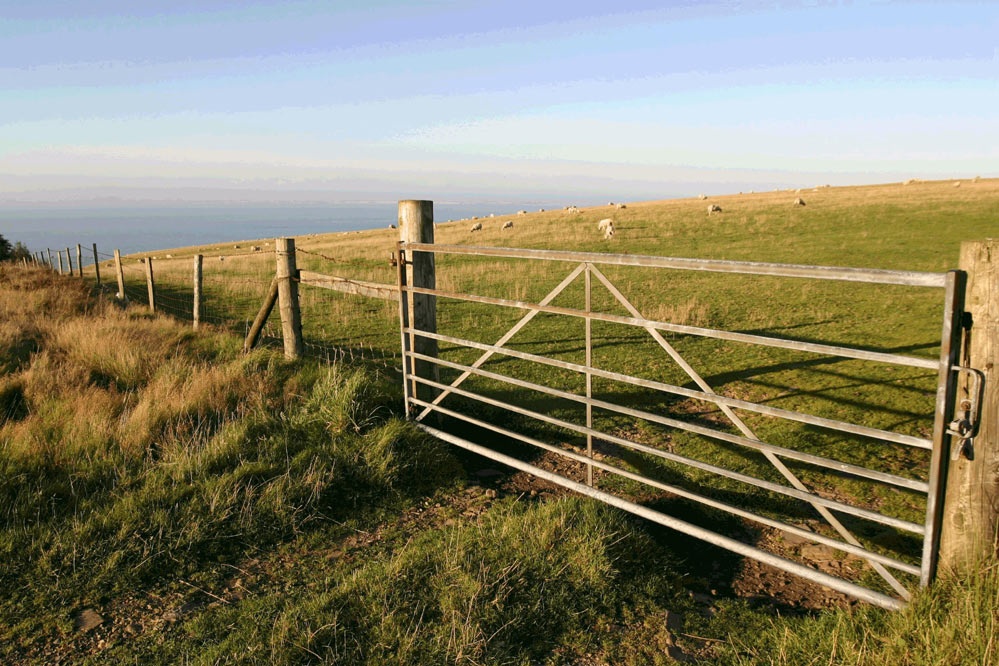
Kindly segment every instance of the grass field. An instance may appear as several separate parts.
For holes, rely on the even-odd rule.
[[[393,303],[303,288],[303,318],[312,358],[288,363],[270,348],[242,356],[240,335],[253,316],[274,271],[268,241],[152,253],[165,311],[183,316],[189,303],[190,255],[204,253],[209,318],[220,328],[194,333],[184,323],[144,312],[144,265],[127,257],[129,308],[112,306],[75,281],[7,268],[3,276],[0,490],[4,508],[0,546],[0,584],[12,593],[0,601],[0,657],[12,663],[309,663],[661,663],[698,659],[713,663],[986,663],[995,657],[996,569],[973,580],[942,584],[897,613],[825,603],[762,603],[767,586],[739,595],[738,560],[592,503],[514,481],[425,437],[399,419],[398,314]],[[927,271],[955,268],[959,243],[999,234],[999,180],[982,180],[735,195],[709,199],[724,211],[707,217],[705,201],[682,200],[491,218],[473,235],[467,221],[438,224],[437,242]],[[608,267],[606,273],[648,318],[935,358],[940,341],[940,292]],[[853,361],[814,363],[806,354],[672,335],[669,340],[720,394],[925,437],[933,405],[934,373]],[[451,255],[438,258],[439,288],[537,302],[573,267]],[[395,280],[388,258],[397,232],[386,230],[297,238],[299,268],[385,283]],[[917,453],[864,446],[844,437],[762,417],[746,417],[763,439],[907,475],[925,463]],[[595,366],[684,385],[690,381],[644,333],[612,324],[594,324]],[[638,420],[598,414],[601,428],[746,473],[779,479],[760,457]],[[620,457],[628,468],[746,503],[819,530],[812,516],[772,497],[640,456]],[[439,330],[490,344],[523,313],[441,299]],[[516,349],[581,363],[583,323],[542,314],[513,341]],[[919,523],[919,499],[795,467],[809,485]],[[597,382],[594,394],[708,424],[721,423],[716,409]],[[475,378],[467,386],[577,423],[583,417],[578,407]],[[580,393],[581,377],[553,369],[498,360],[483,367],[528,381]],[[579,438],[470,404],[473,413],[579,449]],[[875,530],[859,533],[867,545],[911,559],[913,542]],[[655,505],[670,501],[606,477],[605,487]],[[698,520],[759,540],[741,524],[705,513]],[[603,217],[614,217],[617,234],[605,242],[595,228]],[[573,285],[556,304],[578,308],[584,293]],[[470,351],[443,346],[442,358],[469,363]],[[608,294],[595,292],[595,308],[618,313]],[[840,573],[865,576],[852,562],[831,563]]]

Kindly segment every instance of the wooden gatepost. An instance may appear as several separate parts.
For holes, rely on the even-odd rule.
[[[994,564],[999,556],[999,406],[996,365],[999,360],[999,238],[962,244],[959,267],[968,274],[965,302],[965,339],[961,355],[961,366],[973,369],[960,371],[954,427],[977,427],[977,432],[971,439],[952,441],[952,451],[947,472],[939,560],[941,571],[964,575],[973,574],[980,566]],[[979,391],[979,383],[983,380],[983,390]]]
[[[432,252],[406,250],[405,245],[409,243],[434,243],[434,223],[433,202],[426,200],[401,200],[398,205],[398,220],[401,242],[406,264],[404,274],[405,282],[412,288],[436,289],[435,257]],[[413,330],[437,333],[436,297],[428,294],[410,293],[403,311],[407,310]],[[427,338],[414,333],[407,337],[408,349],[415,353],[434,358],[438,355],[437,339]],[[416,358],[412,365],[412,374],[416,377],[435,381],[439,379],[437,364]],[[431,401],[437,396],[436,387],[413,381],[412,395],[422,400]]]

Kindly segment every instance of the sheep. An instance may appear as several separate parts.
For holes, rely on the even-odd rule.
[[[613,220],[609,218],[605,218],[598,222],[598,231],[605,231],[608,226],[613,226]]]
[[[804,206],[806,205],[805,201],[801,198],[799,197],[794,200],[793,205],[796,206]]]
[[[627,208],[626,204],[622,203],[615,204],[617,209],[625,209]]]
[[[394,224],[389,224],[388,227],[390,229],[396,229],[396,225]]]
[[[501,226],[501,230],[503,230],[508,229],[513,227],[513,221],[509,220],[508,220]]]
[[[225,258],[224,256],[219,256],[219,261],[222,262],[226,259]]]
[[[614,225],[612,221],[608,220],[608,223],[604,229],[604,239],[609,239],[613,237],[615,233],[615,229]]]
[[[240,245],[234,245],[233,248],[236,249],[240,249]]]
[[[481,222],[477,222],[477,223],[473,225],[470,229],[470,232],[482,231],[483,226]]]
[[[525,210],[519,210],[518,212],[517,210],[517,215],[527,215],[527,211]]]
[[[703,201],[704,200],[708,199],[707,195],[706,195],[702,193],[698,195],[698,199]]]
[[[566,211],[571,214],[575,214],[579,212],[579,210],[576,206],[572,205],[574,206],[569,206],[565,208]]]
[[[261,247],[259,246],[252,246],[251,249],[252,252],[259,252],[261,251]]]
[[[958,188],[961,186],[961,182],[960,181],[956,181],[955,183],[954,181],[953,187]]]
[[[719,205],[715,204],[710,204],[707,208],[708,215],[711,215],[713,213],[721,213],[722,209]]]
[[[166,254],[165,257],[167,259],[172,259],[173,257],[173,255],[171,254]]]

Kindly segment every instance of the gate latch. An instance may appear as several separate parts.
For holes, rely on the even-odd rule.
[[[980,409],[984,395],[985,376],[981,371],[973,368],[961,366],[955,366],[952,370],[970,376],[974,384],[974,391],[968,391],[969,397],[962,399],[960,403],[961,417],[951,421],[946,430],[946,434],[950,435],[955,439],[952,451],[951,460],[958,460],[962,455],[969,460],[974,460],[973,441],[980,429]]]

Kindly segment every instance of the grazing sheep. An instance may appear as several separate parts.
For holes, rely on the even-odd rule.
[[[519,210],[518,212],[517,210],[517,215],[527,215],[527,211],[525,210]]]
[[[698,199],[703,201],[707,199],[707,195],[706,195],[702,193],[698,195]]]
[[[805,201],[801,198],[799,197],[794,200],[793,205],[796,206],[804,206],[806,205]]]
[[[146,259],[144,258],[139,258],[138,261],[138,263],[144,264],[146,263]]]
[[[715,204],[710,204],[707,208],[708,215],[711,215],[713,213],[721,213],[722,209],[719,205]]]
[[[613,237],[615,233],[615,228],[613,222],[608,220],[609,224],[605,226],[604,233],[604,239],[609,239]]]
[[[605,218],[598,222],[598,231],[605,231],[608,226],[613,226],[613,220],[609,218]]]
[[[545,209],[544,208],[539,208],[538,212],[543,212],[541,213],[545,212]]]
[[[221,262],[225,260],[225,257],[223,256],[219,256],[219,261]]]
[[[955,188],[959,188],[961,186],[961,182],[960,181],[956,181],[953,185]]]
[[[472,232],[481,231],[483,227],[481,222],[479,222],[475,224],[470,228],[470,232]]]
[[[574,206],[569,206],[565,208],[566,211],[571,214],[575,214],[579,213],[579,209],[576,206],[572,205]]]
[[[233,248],[236,249],[240,249],[240,245],[234,245]]]
[[[391,224],[387,227],[390,229],[395,229],[396,227],[396,225],[395,224]]]
[[[251,249],[252,252],[259,252],[261,251],[261,247],[259,246],[252,246]]]
[[[616,204],[616,208],[619,209],[625,209],[627,208],[626,204],[620,203],[618,204]]]
[[[166,254],[165,257],[167,259],[172,259],[173,257],[173,255],[171,254]]]
[[[513,221],[512,221],[507,220],[501,227],[501,231],[502,230],[508,229],[513,227]]]

